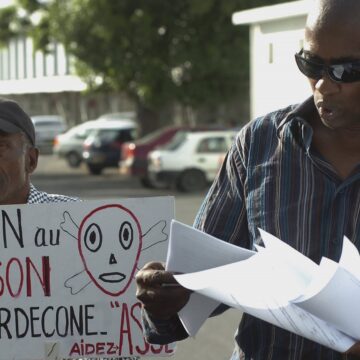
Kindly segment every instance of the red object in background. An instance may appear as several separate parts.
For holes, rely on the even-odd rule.
[[[206,125],[202,126],[193,127],[189,126],[168,126],[157,130],[133,142],[129,142],[123,143],[121,152],[122,156],[119,165],[120,169],[120,173],[138,177],[144,186],[150,186],[147,176],[147,171],[148,161],[147,159],[148,153],[156,148],[166,144],[180,131],[194,131],[215,130],[224,129],[224,126],[217,126]]]

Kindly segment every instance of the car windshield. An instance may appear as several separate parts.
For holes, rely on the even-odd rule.
[[[187,137],[187,132],[185,131],[179,131],[172,139],[171,141],[161,147],[161,149],[167,150],[169,151],[173,151],[177,149],[186,141]]]
[[[95,137],[99,140],[104,143],[111,143],[109,142],[115,141],[124,142],[133,140],[136,136],[136,129],[130,128],[132,129],[96,129],[90,132],[89,137],[90,138],[95,138]]]
[[[135,119],[136,116],[134,112],[118,112],[116,113],[110,113],[101,115],[98,119],[107,120],[126,120],[131,119],[131,120]]]
[[[226,138],[224,137],[218,136],[220,137],[210,137],[202,139],[199,144],[196,150],[200,153],[225,153],[227,150],[227,145]]]
[[[44,121],[35,122],[34,125],[36,127],[46,127],[50,126],[59,127],[63,126],[63,123],[59,121],[52,121],[48,120],[47,122],[46,120]]]
[[[74,131],[71,135],[71,137],[74,137],[78,139],[84,139],[91,133],[92,129],[90,128],[83,128],[76,131]]]

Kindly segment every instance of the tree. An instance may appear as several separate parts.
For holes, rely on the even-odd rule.
[[[253,7],[258,5],[276,3],[282,1],[256,0],[56,0],[48,2],[37,0],[18,0],[19,5],[26,10],[20,17],[19,12],[9,21],[13,13],[7,9],[7,17],[0,13],[0,23],[8,22],[10,27],[3,27],[0,31],[0,41],[14,33],[7,28],[30,33],[37,47],[46,51],[50,42],[57,41],[63,43],[68,53],[75,57],[77,73],[88,82],[91,89],[123,91],[133,100],[137,107],[140,122],[145,133],[158,126],[161,111],[176,102],[194,108],[206,105],[215,106],[235,96],[239,96],[240,91],[248,93],[248,33],[246,28],[234,26],[231,22],[232,13],[248,6]],[[41,20],[35,25],[26,19],[34,18],[34,14],[40,14]]]

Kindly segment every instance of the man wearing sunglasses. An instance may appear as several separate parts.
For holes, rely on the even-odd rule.
[[[261,241],[257,228],[261,228],[278,237],[318,263],[323,256],[336,260],[340,257],[344,234],[360,249],[360,0],[315,0],[306,24],[304,48],[294,56],[300,71],[307,77],[314,95],[298,106],[290,106],[252,121],[241,130],[203,204],[195,221],[194,226],[223,240],[252,249],[256,243]],[[353,359],[360,358],[360,351],[356,345],[345,354],[341,354],[314,342],[283,330],[244,313],[235,338],[236,347],[230,360],[244,360]],[[189,298],[189,292],[181,287],[161,286],[175,281],[171,273],[164,271],[162,264],[154,262],[146,265],[137,275],[137,295],[143,306],[143,317],[145,333],[149,342],[164,343],[182,339],[187,336],[177,316],[177,311],[182,308]]]

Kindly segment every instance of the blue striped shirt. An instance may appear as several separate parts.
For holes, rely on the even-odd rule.
[[[194,226],[223,240],[252,250],[255,244],[261,241],[257,228],[261,228],[281,239],[316,262],[323,256],[336,260],[340,258],[343,236],[345,235],[360,249],[360,163],[346,180],[341,180],[332,166],[312,146],[313,131],[307,120],[316,111],[312,97],[299,106],[290,106],[257,119],[249,123],[240,131],[198,213]],[[343,359],[350,358],[244,313],[236,335],[236,346],[232,360],[249,359],[259,360],[270,359],[280,360],[291,359]]]
[[[258,119],[246,125],[240,132],[226,159],[217,179],[212,186],[203,204],[195,221],[196,227],[219,238],[237,245],[252,249],[255,243],[260,242],[259,227],[281,239],[318,263],[322,256],[338,260],[341,253],[342,242],[344,234],[360,248],[360,163],[346,180],[341,180],[333,168],[312,146],[312,129],[306,119],[315,109],[312,97],[298,107],[291,106]],[[237,331],[236,340],[238,346],[232,359],[343,359],[342,355],[303,338],[245,314]]]

